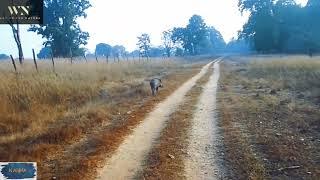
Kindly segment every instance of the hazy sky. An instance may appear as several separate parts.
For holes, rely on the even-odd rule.
[[[238,10],[237,5],[238,0],[91,0],[92,7],[87,11],[88,18],[79,20],[81,28],[85,31],[89,32],[90,36],[87,47],[91,51],[93,52],[96,44],[102,42],[114,45],[118,44],[123,45],[130,51],[136,49],[137,36],[143,33],[147,33],[151,35],[151,43],[158,46],[161,42],[161,32],[170,28],[180,26],[184,26],[188,23],[188,19],[194,14],[201,15],[207,24],[214,27],[221,32],[224,38],[227,42],[237,35],[237,32],[241,29],[247,18],[246,16],[242,16]],[[21,31],[22,43],[26,57],[31,57],[31,49],[34,48],[37,52],[41,49],[43,41],[40,36],[32,32],[27,32],[29,25],[23,25]],[[0,25],[0,53],[11,54],[17,57],[17,51],[10,27],[9,25]],[[308,0],[296,0],[300,3],[305,4]]]

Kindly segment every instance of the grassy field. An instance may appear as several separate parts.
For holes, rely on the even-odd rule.
[[[40,72],[36,73],[32,63],[25,63],[23,67],[19,67],[19,74],[10,73],[11,69],[9,62],[0,64],[0,78],[1,82],[0,87],[1,101],[0,105],[1,123],[0,121],[1,135],[0,142],[6,142],[40,134],[47,130],[43,128],[49,123],[54,121],[68,109],[72,109],[81,107],[88,103],[98,103],[95,100],[125,93],[136,92],[143,96],[148,94],[147,86],[144,86],[146,80],[150,77],[155,75],[162,76],[173,68],[177,68],[178,64],[168,61],[164,62],[135,64],[121,63],[123,64],[90,63],[86,64],[82,63],[71,65],[64,61],[56,63],[56,73],[52,73],[50,62],[43,62],[39,63]]]
[[[317,179],[320,175],[320,158],[319,154],[320,150],[320,58],[316,57],[312,58],[300,56],[266,57],[233,57],[227,58],[222,67],[222,76],[220,81],[219,104],[221,120],[220,125],[224,129],[223,134],[225,140],[226,156],[229,166],[234,173],[233,177],[241,179]]]
[[[121,143],[155,106],[190,78],[196,74],[206,62],[200,58],[183,60],[179,59],[143,61],[135,61],[115,63],[97,62],[93,61],[72,63],[62,59],[56,61],[55,72],[50,61],[42,61],[38,62],[39,72],[35,70],[33,63],[27,61],[23,66],[17,65],[19,73],[15,73],[9,61],[0,62],[0,161],[25,161],[38,162],[39,179],[95,179],[98,168],[102,166],[105,158],[111,155]],[[253,56],[249,57],[227,57],[221,65],[221,75],[218,99],[221,132],[224,140],[225,160],[229,179],[317,179],[320,175],[320,57],[311,58],[300,56]],[[148,179],[155,179],[159,177],[183,179],[182,159],[186,152],[180,151],[186,147],[186,131],[190,126],[190,118],[194,109],[194,104],[202,90],[201,85],[208,81],[209,71],[187,95],[186,103],[169,118],[182,121],[171,121],[162,133],[159,141],[152,150],[144,168],[143,176]],[[151,97],[148,81],[153,77],[162,77],[165,86],[157,97]],[[168,154],[174,154],[175,159],[168,158]],[[156,160],[161,160],[162,164],[155,164]]]
[[[154,107],[159,101],[163,99],[184,82],[198,72],[203,63],[198,61],[169,60],[137,61],[114,63],[99,62],[91,61],[87,63],[83,62],[76,62],[72,65],[66,61],[61,59],[56,61],[54,73],[50,61],[38,62],[39,72],[37,73],[32,62],[27,62],[18,68],[18,74],[14,73],[13,68],[9,61],[1,62],[0,67],[0,153],[0,161],[25,161],[38,162],[40,179],[47,179],[52,177],[74,179],[83,178],[81,179],[91,178],[96,174],[89,168],[96,168],[103,159],[107,153],[111,153],[131,129],[143,119],[145,113]],[[153,77],[162,77],[165,87],[158,97],[151,97],[148,82]]]

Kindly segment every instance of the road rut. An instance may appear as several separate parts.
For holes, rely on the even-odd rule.
[[[210,78],[208,83],[206,84],[198,102],[196,111],[193,116],[192,125],[190,132],[189,146],[187,151],[189,156],[186,157],[185,162],[185,166],[186,178],[191,180],[204,179],[219,179],[219,168],[216,164],[217,160],[216,153],[217,134],[216,117],[215,119],[216,99],[217,87],[220,74],[219,69],[219,61],[214,63],[214,72]]]

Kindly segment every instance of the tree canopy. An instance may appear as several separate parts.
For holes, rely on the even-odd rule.
[[[240,33],[240,38],[246,39],[251,45],[254,50],[261,53],[311,53],[320,52],[320,22],[315,20],[320,18],[320,1],[316,0],[309,0],[306,7],[302,7],[293,0],[277,0],[279,1],[271,0],[239,0],[239,8],[242,12],[249,11],[250,15],[248,21],[243,27],[243,29]]]
[[[164,31],[162,34],[162,39],[165,53],[167,57],[170,57],[171,56],[174,45],[173,41],[172,40],[172,30],[167,30],[169,31]]]
[[[37,55],[38,58],[41,59],[47,59],[51,57],[51,52],[52,54],[51,50],[52,51],[50,47],[43,47]]]
[[[77,20],[80,17],[86,17],[87,15],[85,11],[91,6],[88,0],[44,0],[44,25],[34,25],[28,30],[36,32],[46,39],[44,46],[50,45],[52,49],[54,56],[64,57],[68,57],[72,54],[74,56],[79,56],[84,54],[84,48],[81,48],[81,45],[86,45],[89,37],[88,33],[81,30]]]
[[[112,46],[108,44],[104,43],[100,43],[96,45],[95,54],[98,56],[104,56],[108,58],[111,56],[112,50]]]
[[[114,57],[120,59],[118,58],[122,57],[126,56],[126,48],[124,46],[120,45],[114,45],[116,46],[112,47],[112,53]]]
[[[193,15],[189,20],[189,24],[185,27],[177,27],[173,28],[171,37],[172,41],[176,44],[176,48],[180,51],[183,50],[185,54],[192,55],[196,55],[210,53],[217,51],[217,49],[224,49],[225,43],[219,31],[218,31],[213,27],[208,27],[201,16],[197,15]]]
[[[9,56],[5,54],[0,54],[0,60],[9,59]]]
[[[149,52],[151,47],[151,43],[149,34],[144,33],[140,36],[136,38],[138,38],[138,42],[137,45],[139,49],[140,53],[140,56],[149,58]]]

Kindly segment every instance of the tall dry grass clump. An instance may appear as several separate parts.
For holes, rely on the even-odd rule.
[[[320,98],[320,58],[312,58],[302,57],[296,56],[298,57],[289,57],[266,59],[259,59],[254,61],[249,64],[249,76],[257,78],[270,78],[274,82],[275,88],[289,89],[299,94],[300,93],[308,97],[313,98]]]
[[[132,62],[112,63],[98,62],[92,61],[87,63],[81,62],[76,62],[72,64],[63,59],[58,59],[55,64],[55,72],[52,68],[51,61],[38,61],[39,72],[37,73],[31,61],[26,61],[22,66],[18,66],[18,74],[14,73],[12,66],[9,61],[0,63],[0,135],[1,135],[0,142],[6,142],[29,136],[37,135],[45,131],[50,122],[56,121],[60,118],[70,109],[77,108],[86,103],[94,101],[102,95],[110,95],[136,88],[135,91],[141,93],[148,93],[146,87],[142,85],[147,77],[158,75],[160,76],[171,69],[177,67],[177,63],[173,61]]]

